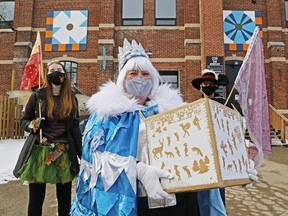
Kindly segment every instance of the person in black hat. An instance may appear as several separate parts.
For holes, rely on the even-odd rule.
[[[202,92],[202,97],[212,99],[222,104],[225,104],[225,99],[219,95],[216,91],[217,90],[219,86],[227,86],[229,82],[228,77],[222,74],[217,74],[213,71],[208,69],[205,69],[201,71],[201,76],[202,77],[193,79],[191,83],[192,83],[193,87],[194,87]],[[231,108],[232,108],[231,105],[227,105]]]
[[[213,71],[208,69],[205,69],[201,71],[201,76],[202,77],[193,79],[191,83],[192,83],[193,87],[194,87],[202,92],[202,97],[211,99],[216,101],[222,104],[225,104],[226,100],[217,93],[216,91],[220,85],[224,86],[228,85],[229,82],[228,77],[222,74],[217,74]],[[220,191],[221,197],[225,206],[225,200],[225,189],[221,187]],[[228,107],[232,108],[232,107],[229,103]]]
[[[201,77],[193,79],[191,83],[192,83],[193,87],[201,91],[202,95],[202,97],[211,99],[218,102],[225,105],[226,99],[220,96],[216,91],[219,87],[220,86],[227,86],[229,82],[229,80],[227,76],[222,74],[216,74],[213,70],[205,69],[201,71]],[[249,160],[249,171],[248,169],[249,178],[253,181],[257,181],[258,179],[258,173],[256,169],[255,168],[255,163],[251,160]],[[224,206],[226,206],[225,199],[225,188],[220,188],[220,193]],[[252,182],[251,184],[243,185],[243,187],[247,188],[252,186]],[[231,107],[229,108],[234,108],[231,103],[227,103],[226,106]],[[202,202],[198,198],[198,202]]]

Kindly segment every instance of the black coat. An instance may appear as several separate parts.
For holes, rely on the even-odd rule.
[[[19,171],[27,161],[31,153],[33,146],[39,137],[39,130],[35,133],[28,127],[31,121],[39,117],[39,100],[43,101],[42,104],[46,104],[46,90],[47,89],[43,88],[34,93],[32,93],[26,106],[24,114],[20,121],[21,128],[30,133],[26,140],[22,149],[15,167],[13,171],[14,176],[18,178],[19,176]],[[67,125],[67,131],[69,146],[68,154],[71,161],[71,172],[73,175],[77,175],[79,171],[79,165],[77,156],[81,159],[82,149],[82,138],[81,133],[79,127],[79,116],[77,112],[77,118],[69,117],[66,119]],[[41,114],[42,117],[47,117],[47,112],[44,110]],[[75,97],[76,103],[78,98]]]

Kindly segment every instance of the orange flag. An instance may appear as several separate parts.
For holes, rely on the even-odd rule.
[[[22,77],[22,81],[20,86],[20,90],[31,90],[31,88],[39,86],[43,84],[42,77],[43,72],[42,55],[41,43],[40,34],[38,30],[36,40],[34,45],[29,59],[25,67],[25,69]]]

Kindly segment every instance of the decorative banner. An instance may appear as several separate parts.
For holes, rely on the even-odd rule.
[[[242,117],[238,112],[210,99],[205,98],[172,110],[156,115],[150,117],[146,119],[146,127],[149,163],[173,174],[174,179],[162,179],[161,183],[164,189],[168,192],[190,191],[236,185],[240,185],[250,183],[247,171],[249,163],[245,143],[244,131],[242,125]]]
[[[50,11],[47,16],[46,23],[46,32],[45,47],[45,51],[77,51],[86,50],[87,44],[87,37],[88,15],[88,10],[82,10],[80,11]]]
[[[251,40],[255,27],[259,26],[261,37],[263,36],[262,27],[262,16],[260,11],[239,11],[223,10],[224,44],[224,50],[247,50]]]
[[[257,147],[257,156],[255,159],[256,167],[260,167],[263,163],[264,156],[272,155],[271,135],[270,130],[269,111],[269,107],[267,91],[266,85],[264,56],[262,44],[262,40],[261,40],[258,27],[256,27],[253,35],[252,40],[243,62],[237,76],[234,84],[239,93],[239,97],[238,101],[241,107],[244,117],[246,121],[250,137],[253,144],[251,147]]]
[[[36,40],[34,45],[29,59],[25,67],[25,68],[20,86],[20,90],[30,90],[33,88],[39,87],[43,82],[42,80],[43,72],[42,55],[41,40],[39,31],[38,30]]]

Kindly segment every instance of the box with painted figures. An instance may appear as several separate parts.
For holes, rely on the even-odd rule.
[[[160,114],[152,116],[146,119],[146,129],[149,163],[162,169],[174,174],[174,178],[171,180],[162,178],[161,183],[164,189],[168,192],[177,192],[190,191],[246,184],[251,182],[248,176],[247,171],[249,164],[248,156],[245,142],[242,116],[238,112],[210,99],[202,99]]]

